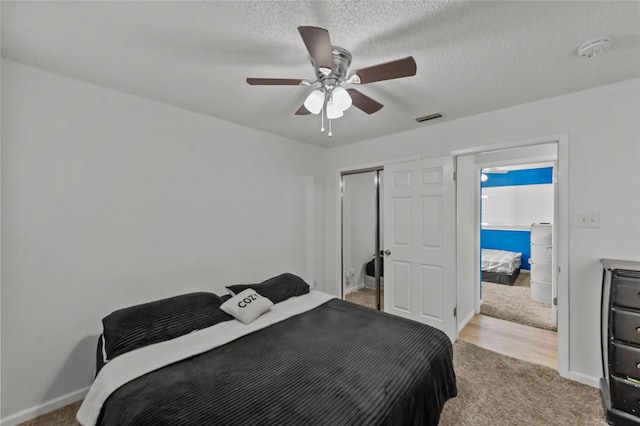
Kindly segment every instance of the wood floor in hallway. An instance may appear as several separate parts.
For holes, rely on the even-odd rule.
[[[557,332],[523,325],[483,315],[475,315],[472,319],[459,334],[459,339],[498,353],[551,368],[557,370]]]

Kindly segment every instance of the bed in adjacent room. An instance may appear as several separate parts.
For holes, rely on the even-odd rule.
[[[301,424],[362,425],[437,425],[445,402],[457,394],[450,339],[442,332],[429,326],[347,302],[310,289],[298,276],[284,274],[257,285],[227,287],[234,296],[221,298],[212,293],[193,293],[120,310],[105,317],[97,354],[98,374],[77,416],[81,424],[120,425],[132,424],[211,425],[297,425]],[[260,313],[255,319],[249,308],[260,304]]]
[[[486,249],[481,249],[481,259],[482,281],[486,281],[500,284],[513,285],[520,272],[522,253],[502,250]]]

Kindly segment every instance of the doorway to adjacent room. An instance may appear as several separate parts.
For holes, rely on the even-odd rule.
[[[568,305],[566,276],[558,273],[567,260],[566,242],[567,238],[566,197],[560,196],[559,187],[566,188],[568,156],[566,135],[549,137],[480,148],[459,153],[456,158],[457,172],[458,276],[458,301],[470,315],[458,319],[460,338],[495,351],[558,369],[561,375],[567,375],[568,325],[565,318]],[[527,353],[543,353],[542,360],[529,359]],[[521,351],[526,345],[523,338],[531,336],[530,350]],[[531,312],[527,312],[527,305],[535,305]]]

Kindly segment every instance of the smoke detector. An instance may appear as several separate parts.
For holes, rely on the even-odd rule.
[[[609,36],[605,36],[592,39],[584,43],[577,48],[576,51],[578,55],[587,58],[592,58],[598,55],[610,47],[612,38]]]

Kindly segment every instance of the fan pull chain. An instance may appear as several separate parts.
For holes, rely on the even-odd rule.
[[[324,124],[324,104],[323,107],[321,109],[321,114],[320,112],[321,118],[321,132],[323,132],[325,131]]]
[[[333,103],[333,99],[332,95],[333,93],[331,90],[329,93],[328,91],[327,98],[328,96],[327,104],[327,106],[329,102]],[[331,128],[332,124],[332,120],[328,118],[328,115],[327,118],[329,122],[329,129],[328,136],[330,137],[332,136],[332,132]]]

